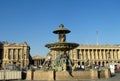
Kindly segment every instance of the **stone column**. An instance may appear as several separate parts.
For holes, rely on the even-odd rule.
[[[16,49],[16,56],[17,54],[16,59],[19,60],[18,58],[19,54],[18,53],[18,49]]]
[[[6,52],[7,56],[6,54],[6,59],[8,59],[8,50],[7,48]]]
[[[111,49],[110,56],[112,60],[113,58],[113,49]]]
[[[102,60],[102,53],[100,48],[99,53],[99,59]]]
[[[17,51],[16,53],[17,49],[14,49],[14,50],[13,54],[14,52],[13,56],[14,54],[14,58],[16,61],[17,57]]]
[[[84,48],[83,57],[85,61],[86,59],[86,53]]]
[[[6,53],[6,49],[5,47],[3,51],[4,55],[3,53],[3,58],[4,60],[6,56],[5,51]]]
[[[106,60],[105,49],[103,49],[103,59]]]
[[[7,52],[7,59],[10,60],[10,49],[8,47]]]
[[[38,58],[38,68],[40,64],[40,60]]]
[[[40,67],[42,64],[42,59],[40,59]]]
[[[10,54],[12,58],[10,59],[13,60],[13,49],[11,49],[11,54]]]
[[[85,53],[86,60],[88,60],[88,50],[86,48]]]
[[[23,55],[22,50],[23,49],[20,49],[20,56],[21,64],[21,68],[23,68],[23,60],[22,53]]]
[[[116,61],[117,59],[117,50],[115,48],[114,55]]]
[[[107,53],[108,64],[110,61],[110,53],[108,48]]]
[[[90,48],[89,50],[89,57],[91,61],[92,59],[92,52]]]
[[[8,59],[8,49],[5,48],[4,51],[4,59]]]
[[[120,48],[118,51],[118,59],[120,59]]]
[[[104,61],[104,51],[105,50],[101,49],[102,60]]]
[[[13,61],[15,58],[15,51],[16,50],[12,49],[13,53]]]
[[[37,62],[35,58],[34,61],[34,65],[37,66]]]
[[[92,56],[92,60],[94,60],[94,52],[93,48],[91,52]]]
[[[82,48],[81,53],[82,51],[81,56],[82,60],[84,60],[84,53]]]
[[[79,59],[81,59],[81,50],[79,48]]]
[[[100,52],[99,54],[100,50],[98,48],[97,52],[96,57],[97,55],[97,60],[100,60]]]
[[[21,58],[20,56],[21,60],[23,59],[23,54],[22,56],[23,52],[22,54],[22,49],[20,49],[20,54]]]
[[[88,48],[88,59],[90,60],[91,59],[90,56],[90,50]]]
[[[117,48],[116,52],[117,60],[118,58],[118,50]]]
[[[74,57],[73,52],[73,50],[70,51],[71,55],[71,59],[75,58]]]
[[[98,52],[96,48],[95,55],[95,59],[98,60],[98,55],[99,57]]]
[[[36,58],[35,62],[36,60],[36,66],[38,66],[38,62]]]
[[[18,60],[20,60],[20,50],[18,48]]]

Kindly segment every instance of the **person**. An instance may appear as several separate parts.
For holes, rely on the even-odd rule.
[[[83,64],[81,67],[84,71],[85,67]]]

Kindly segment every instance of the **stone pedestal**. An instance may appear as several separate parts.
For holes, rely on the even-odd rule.
[[[98,77],[101,78],[107,78],[105,79],[110,78],[111,74],[110,76],[110,70],[108,69],[100,69],[102,70],[98,71]]]
[[[93,69],[90,70],[91,78],[92,79],[98,79],[98,71]]]
[[[33,73],[34,77],[33,75],[33,80],[52,80],[53,81],[54,79],[54,71],[36,71]]]
[[[78,79],[76,80],[80,80],[85,79],[83,80],[88,79],[98,79],[98,77],[97,70],[89,70],[87,71],[73,71],[72,74],[75,80]]]
[[[26,80],[33,80],[33,72],[30,70],[29,69],[26,73]]]
[[[56,75],[55,80],[74,80],[73,76],[68,72],[67,71],[64,71],[60,72],[56,72]]]
[[[111,77],[110,70],[108,69],[106,69],[104,70],[105,78],[110,78]]]
[[[63,71],[58,72],[52,71],[39,71],[37,70],[33,72],[31,71],[27,71],[27,76],[26,80],[52,80],[50,81],[59,80],[80,80],[84,79],[82,80],[91,79],[106,78],[110,78],[110,73],[109,69],[103,69],[99,71],[98,70],[90,69],[92,70],[82,71],[71,71],[73,72]]]

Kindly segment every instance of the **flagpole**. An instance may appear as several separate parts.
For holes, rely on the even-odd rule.
[[[96,45],[99,45],[98,40],[98,31],[96,31],[97,38],[96,41]]]

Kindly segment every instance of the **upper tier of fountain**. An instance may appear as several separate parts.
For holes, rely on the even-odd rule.
[[[62,51],[68,51],[77,47],[79,45],[77,43],[67,42],[66,41],[66,34],[71,32],[71,31],[63,27],[65,26],[62,24],[60,24],[58,29],[54,30],[53,33],[58,34],[58,42],[46,44],[45,47],[47,47],[51,50]]]

